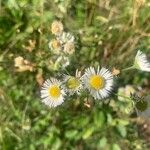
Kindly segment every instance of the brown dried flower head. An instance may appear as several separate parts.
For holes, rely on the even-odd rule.
[[[20,57],[16,57],[14,60],[15,65],[14,66],[16,67],[16,71],[18,72],[31,71],[31,72],[34,71],[34,67],[35,65],[30,62],[29,61],[24,59],[23,57],[19,56]]]
[[[15,67],[18,67],[24,64],[24,60],[23,57],[19,56],[20,57],[16,57],[14,60],[15,63]]]
[[[69,54],[73,54],[75,50],[75,47],[74,42],[67,42],[64,46],[64,52]]]
[[[136,0],[136,5],[137,3],[138,7],[142,7],[145,3],[145,0]]]
[[[32,52],[35,47],[36,43],[36,41],[35,40],[31,40],[31,39],[28,41],[28,45],[23,45],[23,49],[24,47],[26,51],[27,49],[28,52]]]
[[[51,26],[51,30],[52,34],[57,35],[61,34],[63,31],[63,24],[59,21],[53,21],[52,25]]]
[[[43,86],[42,85],[44,82],[43,76],[41,72],[39,72],[38,74],[37,72],[36,79],[36,80],[39,85],[39,86]]]
[[[50,41],[49,46],[51,49],[60,49],[61,48],[61,44],[59,40],[54,39]]]
[[[115,66],[112,70],[112,74],[115,76],[119,75],[120,74],[120,70],[115,68]]]

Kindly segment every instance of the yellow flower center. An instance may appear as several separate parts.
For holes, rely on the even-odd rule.
[[[80,82],[77,78],[73,77],[72,77],[68,79],[66,84],[69,89],[73,89],[77,88],[80,84]]]
[[[52,85],[54,86],[49,87],[48,91],[50,96],[56,98],[58,98],[60,96],[61,92],[60,88],[56,85]]]
[[[136,108],[141,111],[145,111],[148,107],[148,102],[144,101],[138,101],[136,104]]]
[[[99,75],[92,75],[89,80],[89,82],[90,86],[96,90],[102,89],[104,87],[105,81],[103,77]]]

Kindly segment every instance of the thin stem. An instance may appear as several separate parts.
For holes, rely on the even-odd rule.
[[[135,69],[135,68],[134,64],[133,66],[120,70],[122,71],[126,71]]]
[[[131,98],[123,95],[117,94],[113,94],[117,96],[118,96],[131,100]]]
[[[71,76],[67,69],[64,67],[63,69],[67,74]]]

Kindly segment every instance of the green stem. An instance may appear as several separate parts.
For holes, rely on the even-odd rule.
[[[62,69],[67,73],[67,74],[71,76],[67,69],[65,68]]]
[[[118,96],[131,100],[131,98],[123,95],[117,94],[114,95]]]
[[[122,71],[126,71],[135,69],[135,68],[134,64],[133,66],[123,69],[122,70]]]

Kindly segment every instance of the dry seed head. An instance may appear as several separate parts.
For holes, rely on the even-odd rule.
[[[113,67],[112,72],[113,75],[116,76],[120,74],[120,70],[115,68],[116,67]]]
[[[64,46],[64,52],[69,54],[73,54],[75,50],[75,46],[73,42],[67,42]]]
[[[15,62],[14,66],[18,69],[16,71],[21,72],[28,71],[32,71],[30,72],[34,71],[34,68],[35,64],[33,64],[27,60],[26,61],[23,57],[19,56],[20,57],[16,57],[14,60],[14,64]]]
[[[61,34],[63,31],[63,24],[59,21],[53,21],[52,25],[51,26],[51,30],[52,34],[57,35]]]
[[[137,3],[138,7],[142,7],[145,3],[145,0],[136,0],[136,5]]]
[[[15,63],[15,67],[18,67],[24,64],[24,60],[23,57],[19,56],[20,57],[16,57],[14,60]]]
[[[55,49],[60,49],[61,48],[61,44],[59,40],[53,39],[54,40],[50,41],[50,48]]]

